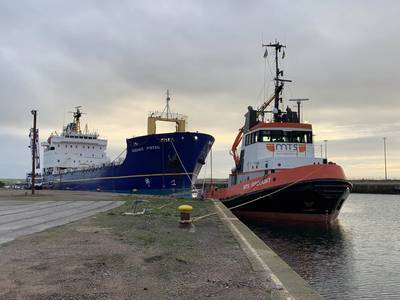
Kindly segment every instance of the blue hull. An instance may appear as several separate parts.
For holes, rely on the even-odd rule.
[[[177,133],[155,134],[127,139],[127,148],[125,160],[120,165],[107,165],[100,167],[83,170],[77,170],[55,175],[43,175],[43,188],[75,190],[98,191],[165,195],[175,195],[190,196],[194,184],[214,141],[213,137],[207,134],[188,132],[175,132]]]

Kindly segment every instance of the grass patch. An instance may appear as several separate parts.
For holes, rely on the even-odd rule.
[[[166,278],[177,272],[193,267],[199,267],[200,261],[204,260],[205,250],[208,247],[209,239],[214,237],[216,230],[215,216],[201,220],[201,224],[196,224],[183,228],[179,225],[180,214],[177,210],[178,205],[187,204],[193,206],[193,212],[192,217],[207,214],[213,211],[214,207],[213,203],[209,200],[184,199],[146,198],[136,199],[138,198],[128,199],[124,196],[125,204],[107,213],[103,213],[97,216],[94,220],[97,226],[101,226],[108,229],[116,238],[122,242],[127,243],[135,247],[139,251],[144,254],[143,263],[146,265],[150,265],[157,269],[156,273],[161,277]],[[125,212],[143,211],[145,208],[145,213],[141,215],[129,216],[122,215]],[[138,205],[137,200],[146,200]]]

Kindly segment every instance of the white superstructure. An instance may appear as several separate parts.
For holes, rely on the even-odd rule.
[[[81,131],[80,124],[80,118],[82,114],[79,107],[76,107],[76,110],[73,114],[74,118],[73,122],[64,127],[61,134],[52,133],[46,142],[41,143],[44,149],[43,158],[43,174],[57,174],[63,170],[76,169],[81,169],[105,165],[108,161],[106,155],[107,139],[100,139],[98,134],[96,132],[90,133],[86,128],[84,132]]]

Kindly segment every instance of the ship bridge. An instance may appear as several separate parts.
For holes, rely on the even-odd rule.
[[[46,141],[41,143],[43,150],[43,174],[57,174],[63,170],[82,168],[87,168],[104,165],[109,161],[106,155],[107,140],[99,138],[99,134],[96,132],[89,132],[87,125],[82,132],[80,124],[80,119],[83,113],[81,111],[79,105],[73,113],[74,120],[63,128],[62,134],[52,133]]]

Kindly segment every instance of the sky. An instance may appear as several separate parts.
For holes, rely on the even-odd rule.
[[[261,44],[278,40],[287,46],[283,67],[286,77],[294,81],[285,86],[284,98],[311,98],[303,105],[304,120],[313,124],[318,156],[324,139],[328,140],[328,159],[343,166],[348,178],[384,178],[383,137],[387,137],[388,176],[392,179],[400,177],[400,121],[399,117],[400,47],[400,2],[396,1],[180,1],[87,1],[22,0],[0,2],[0,178],[23,178],[30,167],[28,131],[32,122],[31,109],[38,109],[38,123],[42,142],[53,131],[61,131],[62,125],[71,120],[73,107],[81,105],[86,113],[81,121],[108,140],[108,154],[113,160],[125,147],[125,138],[146,134],[147,111],[162,110],[165,104],[165,92],[168,88],[172,94],[171,109],[189,116],[189,130],[211,133],[216,139],[213,149],[214,177],[226,177],[233,165],[229,150],[238,130],[243,124],[247,105],[258,106],[263,102],[263,96],[273,93],[273,84],[270,70],[273,66],[273,56],[264,59]],[[209,176],[204,168],[200,176]]]

